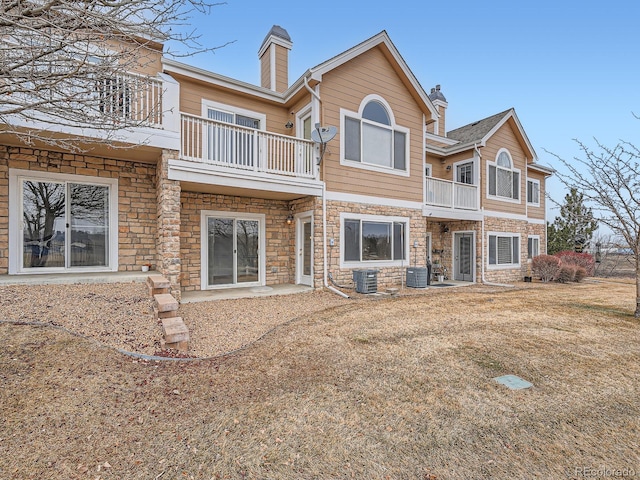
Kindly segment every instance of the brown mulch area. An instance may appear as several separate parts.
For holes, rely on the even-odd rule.
[[[632,477],[640,475],[640,320],[633,317],[635,287],[631,282],[598,280],[577,284],[532,284],[509,288],[481,286],[426,291],[394,298],[360,298],[310,313],[297,312],[275,330],[232,355],[186,363],[146,361],[125,356],[96,342],[51,327],[0,323],[0,402],[4,419],[0,427],[0,478],[13,479],[291,479],[370,478],[374,479],[547,478],[594,478],[602,468]],[[503,374],[515,374],[533,383],[531,389],[512,391],[492,380]],[[91,306],[51,300],[47,303],[68,314],[90,316]],[[146,308],[132,297],[120,296],[122,309],[134,317]],[[44,319],[24,301],[21,321]],[[0,294],[0,313],[7,311],[4,289]],[[99,304],[99,288],[89,299]],[[13,303],[21,302],[14,291]]]

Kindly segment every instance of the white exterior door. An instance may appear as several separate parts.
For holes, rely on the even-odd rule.
[[[297,254],[296,263],[296,283],[313,286],[313,223],[311,215],[306,215],[297,218],[296,227],[296,250]]]

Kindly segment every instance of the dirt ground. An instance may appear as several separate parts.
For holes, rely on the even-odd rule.
[[[395,298],[342,300],[323,309],[281,315],[281,323],[233,354],[197,361],[143,361],[122,354],[91,336],[80,337],[60,328],[0,322],[0,400],[3,421],[0,425],[0,478],[13,479],[336,479],[587,478],[640,477],[640,321],[631,315],[635,306],[634,285],[628,281],[599,279],[579,284],[523,284],[513,288],[479,286],[431,291]],[[144,306],[128,297],[111,306],[113,318],[135,317]],[[514,374],[534,384],[531,388],[513,391],[493,380],[504,374]],[[82,316],[83,306],[103,301],[95,296],[65,303],[68,315]]]

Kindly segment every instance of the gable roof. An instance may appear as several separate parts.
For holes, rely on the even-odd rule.
[[[485,145],[488,139],[501,127],[509,121],[512,121],[516,131],[519,136],[524,148],[528,150],[531,160],[535,163],[537,160],[537,155],[524,130],[513,108],[510,109],[464,126],[447,132],[446,138],[458,142],[453,145],[438,149],[441,153],[450,154]]]
[[[389,37],[386,31],[383,30],[379,33],[341,53],[308,70],[302,77],[312,79],[318,81],[322,81],[322,76],[326,73],[344,64],[354,58],[376,47],[381,46],[387,57],[395,66],[404,78],[405,82],[413,91],[416,97],[431,113],[434,118],[439,116],[436,108],[426,92],[421,85]]]
[[[453,139],[463,144],[478,142],[481,142],[496,126],[512,109],[510,109],[464,126],[447,132],[447,138]]]

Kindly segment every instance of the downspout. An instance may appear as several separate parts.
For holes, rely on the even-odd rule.
[[[481,227],[481,246],[482,250],[481,259],[481,278],[482,284],[490,286],[505,287],[511,288],[515,287],[514,285],[504,284],[493,282],[486,280],[485,275],[485,221],[484,210],[482,214]],[[481,160],[482,157],[477,145],[478,144],[474,144],[474,149],[477,154],[479,158]],[[481,168],[479,168],[479,174],[481,174]],[[479,165],[482,163],[479,161]]]
[[[328,267],[327,252],[327,227],[326,214],[327,210],[326,205],[326,187],[324,163],[322,166],[322,214],[323,236],[323,283],[325,288],[345,298],[351,298],[346,294],[330,285],[329,286],[327,267]],[[304,86],[318,102],[321,110],[322,102],[319,95],[309,85],[306,77],[303,77]]]

